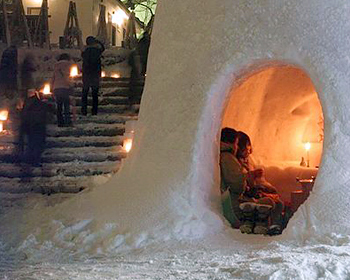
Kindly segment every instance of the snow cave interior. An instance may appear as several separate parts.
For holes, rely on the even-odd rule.
[[[323,145],[323,117],[322,108],[316,90],[309,76],[302,69],[289,65],[271,66],[250,72],[232,89],[223,118],[222,127],[231,127],[238,131],[243,131],[249,135],[252,143],[253,151],[252,156],[256,166],[264,168],[266,179],[277,188],[283,202],[291,207],[292,211],[296,211],[299,206],[304,202],[313,186],[314,178],[317,178],[317,173],[321,160]]]

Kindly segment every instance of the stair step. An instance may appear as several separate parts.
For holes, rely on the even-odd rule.
[[[66,136],[68,137],[48,137],[46,141],[46,145],[48,148],[71,147],[109,147],[111,146],[122,145],[124,136],[107,136],[91,137],[87,136],[77,137],[73,137]]]
[[[42,160],[44,163],[63,162],[77,161],[88,162],[118,161],[126,157],[126,153],[124,149],[120,146],[113,146],[111,147],[80,147],[50,148],[45,150],[42,156]]]
[[[132,103],[133,104],[139,104],[141,100],[141,96],[137,96],[130,98],[127,96],[101,96],[103,97],[99,97],[98,102],[99,106],[108,105],[129,105],[131,101]],[[76,106],[81,106],[82,102],[81,100],[81,96],[75,96],[72,98],[74,98]],[[88,97],[88,105],[92,107],[92,97]]]
[[[99,124],[125,124],[126,121],[133,120],[137,120],[137,114],[136,116],[134,112],[132,115],[118,114],[100,114],[93,116],[90,115],[88,116],[77,115],[77,118],[74,124],[88,124],[92,123]],[[135,105],[134,110],[137,108]],[[79,109],[81,108],[76,108]]]
[[[1,163],[2,168],[0,170],[0,178],[14,178],[43,177],[64,176],[68,177],[85,176],[93,176],[105,174],[114,173],[118,171],[122,162],[118,161],[119,162],[111,161],[107,161],[99,163],[95,162],[85,162],[73,161],[75,162],[63,163],[47,163],[42,165],[42,167],[32,167],[25,164]]]
[[[100,88],[99,93],[99,97],[106,96],[123,96],[125,97],[133,95],[141,95],[143,90],[143,87],[136,87],[134,91],[135,92],[129,92],[131,91],[127,88],[122,88],[115,87],[111,88]],[[81,97],[82,93],[82,90],[76,87],[72,94],[74,96]],[[91,96],[91,92],[90,94],[87,96]]]
[[[76,124],[75,126],[71,127],[58,128],[57,125],[52,124],[48,125],[47,136],[56,137],[79,136],[110,136],[123,135],[125,130],[124,125],[116,124],[98,124],[90,123],[86,125],[84,124]]]
[[[118,161],[126,157],[126,153],[121,146],[114,146],[112,147],[98,147],[100,148],[92,147],[73,147],[55,148],[51,148],[45,149],[42,155],[41,163],[57,163],[78,161],[83,162],[93,162],[114,161]],[[16,159],[15,159],[11,151],[8,153],[1,153],[0,157],[0,161],[11,163],[14,163]]]
[[[60,176],[55,176],[51,177],[44,177],[22,178],[12,178],[0,177],[0,192],[13,193],[40,193],[44,194],[65,193],[77,193],[87,188],[91,177],[87,176],[68,177]]]

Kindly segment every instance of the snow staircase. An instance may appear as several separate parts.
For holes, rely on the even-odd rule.
[[[129,78],[102,78],[99,96],[99,111],[97,116],[90,115],[92,102],[91,93],[88,100],[88,115],[83,117],[80,113],[81,109],[81,95],[82,85],[81,80],[77,80],[73,97],[76,102],[77,117],[73,127],[58,128],[55,122],[48,125],[47,134],[47,145],[42,157],[42,167],[33,167],[27,164],[21,164],[15,163],[11,155],[14,144],[12,135],[0,135],[0,192],[17,193],[33,192],[46,194],[59,193],[75,193],[87,188],[95,175],[112,174],[118,171],[122,159],[126,157],[126,153],[122,147],[126,121],[137,119],[144,80],[137,81],[137,91],[132,97],[129,88]]]

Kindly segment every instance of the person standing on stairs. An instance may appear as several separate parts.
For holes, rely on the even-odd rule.
[[[73,92],[73,85],[70,79],[70,69],[72,65],[70,61],[70,57],[68,53],[63,53],[59,55],[58,60],[54,67],[54,72],[52,80],[52,86],[54,94],[56,101],[57,109],[56,114],[57,112],[57,123],[59,127],[67,127],[72,125],[70,114],[70,96]],[[62,109],[65,112],[62,115]]]
[[[83,63],[82,68],[83,89],[82,92],[82,106],[81,111],[82,115],[87,115],[87,98],[90,87],[92,91],[92,97],[93,101],[92,108],[92,115],[97,115],[98,111],[98,96],[99,86],[101,74],[101,58],[102,54],[105,49],[104,45],[93,36],[88,36],[86,40],[87,45],[82,52]]]

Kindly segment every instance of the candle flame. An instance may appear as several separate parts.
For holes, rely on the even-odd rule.
[[[78,67],[77,65],[73,65],[70,69],[70,77],[74,77],[78,76],[79,72],[78,71]]]
[[[101,77],[105,77],[106,75],[105,71],[102,71],[101,73]]]
[[[306,142],[304,146],[306,151],[309,151],[311,147],[311,146],[310,142],[307,142],[307,144]]]
[[[8,117],[8,111],[7,110],[3,110],[1,111],[0,112],[0,121],[6,121]]]
[[[116,73],[114,73],[114,75],[113,73],[111,77],[114,78],[120,78],[120,74]]]
[[[123,142],[123,147],[124,149],[127,153],[131,150],[132,146],[132,142],[133,140],[129,138],[127,140],[126,138]]]
[[[47,82],[44,86],[43,91],[42,89],[42,93],[45,95],[47,95],[51,94],[50,84],[48,83]]]
[[[0,132],[3,132],[4,131],[3,126],[3,122],[0,121]]]

